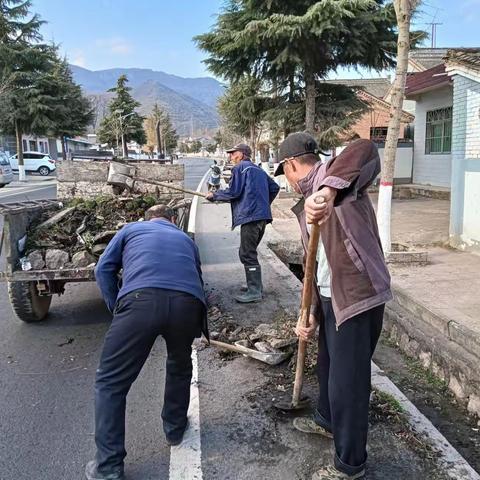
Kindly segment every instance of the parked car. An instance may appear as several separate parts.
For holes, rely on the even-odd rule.
[[[0,188],[1,188],[13,181],[13,175],[11,166],[7,155],[0,151]]]
[[[55,162],[50,156],[49,154],[38,152],[24,152],[23,156],[24,158],[25,172],[37,172],[43,176],[47,176],[56,169]],[[18,155],[16,154],[10,157],[10,162],[11,166],[14,171],[18,171]]]

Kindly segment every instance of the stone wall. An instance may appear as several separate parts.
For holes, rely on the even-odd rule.
[[[420,360],[423,366],[444,382],[459,402],[467,408],[470,413],[480,418],[480,374],[478,367],[480,360],[480,345],[477,338],[454,321],[435,314],[417,302],[396,287],[394,291],[395,299],[387,304],[384,317],[384,331],[407,355]]]
[[[109,161],[98,161],[63,161],[57,162],[57,195],[59,199],[84,198],[92,198],[98,196],[114,195],[113,187],[107,184],[109,165]],[[147,162],[135,162],[137,176],[172,184],[183,188],[184,174],[184,165],[164,165]],[[135,182],[135,193],[148,193],[158,196],[161,200],[180,199],[184,197],[184,193],[162,187],[141,182]]]

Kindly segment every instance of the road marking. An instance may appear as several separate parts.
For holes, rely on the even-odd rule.
[[[199,395],[198,384],[198,367],[197,352],[195,348],[192,351],[192,378],[190,392],[190,403],[188,413],[189,425],[184,435],[183,441],[179,446],[171,447],[170,457],[169,480],[203,480],[201,464],[201,443],[200,420]]]
[[[187,231],[194,236],[195,235],[197,210],[200,197],[196,195],[193,199],[190,210],[189,222],[188,224]],[[196,190],[197,192],[201,192],[203,186],[210,172],[210,169],[208,169],[202,178]]]
[[[44,189],[49,188],[56,186],[56,184],[51,184],[53,185],[40,186],[36,188],[32,188],[24,187],[27,188],[26,190],[22,187],[18,190],[14,192],[5,194],[5,195],[0,194],[0,199],[2,199],[8,197],[26,194],[36,192]]]

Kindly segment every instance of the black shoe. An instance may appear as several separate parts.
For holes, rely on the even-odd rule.
[[[182,443],[185,432],[187,430],[189,423],[187,418],[187,421],[184,430],[180,433],[182,434],[170,435],[171,436],[166,435],[166,440],[168,445],[171,446],[177,446],[181,444]]]
[[[97,462],[94,460],[91,461],[86,464],[85,474],[87,479],[90,480],[125,480],[125,478],[123,470],[117,468],[116,470],[109,473],[102,473],[98,472],[97,466]]]

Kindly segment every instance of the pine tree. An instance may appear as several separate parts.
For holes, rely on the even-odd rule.
[[[144,145],[147,141],[143,124],[144,118],[134,110],[141,105],[130,94],[131,88],[127,86],[128,80],[125,75],[121,75],[117,81],[117,85],[107,91],[114,93],[116,95],[109,104],[109,113],[102,121],[98,133],[99,140],[103,143],[107,143],[111,146],[119,146],[119,142],[121,142],[124,159],[128,157],[127,141],[135,141],[140,145]]]
[[[43,22],[39,19],[38,15],[33,15],[28,19],[31,2],[18,0],[0,0],[0,130],[8,134],[16,134],[20,182],[26,180],[23,156],[22,133],[33,133],[38,134],[46,132],[52,125],[52,120],[49,116],[50,110],[45,103],[51,100],[43,89],[45,77],[51,69],[55,56],[55,52],[53,48],[41,43],[42,38],[39,30]]]
[[[342,66],[361,66],[380,70],[394,65],[394,48],[396,37],[394,11],[390,4],[385,4],[384,0],[325,0],[321,1],[301,0],[230,0],[225,9],[219,16],[212,32],[196,37],[197,44],[210,55],[205,63],[214,74],[235,81],[246,72],[251,72],[261,79],[275,83],[277,91],[290,90],[295,83],[301,83],[304,90],[305,126],[308,131],[315,131],[317,80],[325,77],[331,72]]]
[[[262,92],[262,83],[255,77],[246,75],[238,80],[229,87],[219,101],[218,109],[228,129],[240,136],[249,139],[252,150],[252,157],[255,158],[257,141],[261,130],[261,126],[267,111],[272,105],[272,100],[266,93]]]
[[[88,125],[92,122],[93,114],[93,108],[90,102],[83,94],[80,86],[74,82],[67,60],[58,58],[54,69],[52,73],[52,80],[55,91],[54,100],[54,115],[55,125],[51,132],[54,135],[60,138],[62,147],[62,157],[66,160],[66,141],[68,137],[85,134]]]

